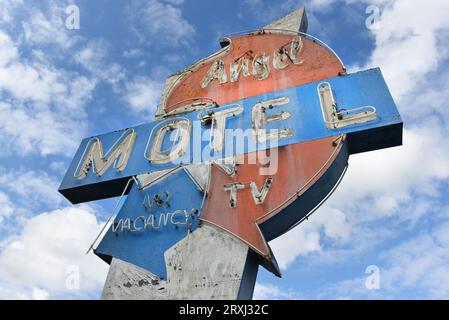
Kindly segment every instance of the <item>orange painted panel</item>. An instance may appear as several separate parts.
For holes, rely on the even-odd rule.
[[[259,230],[257,225],[280,211],[303,194],[323,175],[338,155],[342,147],[341,141],[343,137],[330,137],[291,145],[278,148],[278,171],[271,175],[261,175],[259,170],[265,166],[259,163],[249,164],[247,159],[254,154],[244,154],[243,164],[237,166],[236,173],[231,177],[216,165],[212,166],[210,187],[204,211],[203,219],[207,222],[220,227],[241,239],[261,254],[267,256],[269,253],[264,239]],[[250,188],[237,191],[237,204],[233,209],[230,205],[230,192],[224,190],[224,185],[240,182],[247,185],[252,181],[256,183],[256,187],[260,190],[267,178],[272,178],[272,183],[267,196],[262,204],[255,204]]]
[[[274,52],[278,52],[280,48],[288,49],[290,42],[298,36],[283,34],[264,34],[260,35],[250,35],[233,38],[231,43],[228,47],[228,52],[223,53],[219,56],[206,61],[198,67],[194,68],[193,72],[185,74],[173,88],[167,99],[165,109],[168,113],[182,106],[179,102],[198,97],[205,97],[215,100],[219,105],[241,99],[321,80],[327,78],[334,77],[345,72],[343,67],[337,58],[323,46],[309,39],[302,37],[303,48],[297,55],[298,59],[303,60],[303,64],[295,64],[287,58],[288,66],[282,69],[276,69],[273,65]],[[263,53],[269,56],[269,63],[270,75],[265,80],[256,80],[252,75],[245,77],[241,73],[237,82],[230,82],[230,64],[244,56],[254,58]],[[216,59],[222,59],[226,68],[227,82],[220,85],[219,80],[214,80],[205,88],[201,88],[201,83]],[[252,71],[252,60],[248,70]]]

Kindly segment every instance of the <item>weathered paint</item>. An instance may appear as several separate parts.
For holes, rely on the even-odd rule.
[[[199,97],[206,97],[220,104],[236,101],[242,99],[285,89],[337,76],[346,72],[337,57],[321,45],[302,36],[287,34],[272,33],[240,36],[231,39],[231,43],[224,52],[204,63],[195,67],[191,72],[180,75],[172,89],[168,92],[166,101],[161,102],[168,114],[183,106],[180,102]],[[286,68],[276,69],[273,65],[274,57],[282,47],[288,48],[291,42],[299,37],[302,39],[303,48],[297,55],[297,59],[304,62],[295,65],[289,58],[285,59]],[[249,61],[249,67],[250,75],[245,77],[241,71],[238,81],[231,82],[230,67],[238,61],[242,61],[246,56]],[[205,88],[200,85],[208,73],[218,61],[222,62],[224,70],[222,83],[218,80],[211,81]],[[253,65],[259,65],[254,62],[264,54],[267,59],[268,77],[258,80],[259,74],[254,74]]]
[[[131,191],[109,229],[95,250],[96,254],[109,262],[112,257],[118,258],[150,271],[161,279],[167,279],[166,267],[163,255],[165,251],[181,240],[198,227],[203,205],[204,194],[185,171],[181,168],[171,174],[164,176],[160,181],[142,189],[137,185],[133,186]]]
[[[402,137],[402,121],[379,69],[373,69],[345,76],[341,76],[324,80],[331,84],[339,108],[347,108],[370,105],[376,107],[376,119],[364,123],[350,125],[334,129],[328,128],[323,118],[317,87],[322,81],[316,82],[236,101],[235,102],[243,107],[243,112],[226,120],[226,129],[251,129],[253,118],[252,110],[259,102],[287,96],[289,102],[271,110],[267,110],[267,115],[273,115],[281,111],[291,113],[290,117],[281,121],[274,121],[267,124],[267,129],[275,129],[290,128],[293,136],[277,140],[277,145],[282,146],[333,136],[343,133],[348,135],[349,149],[351,153],[366,151],[397,145],[401,143]],[[93,138],[88,138],[83,140],[68,170],[60,187],[60,192],[74,203],[93,200],[120,195],[126,183],[131,176],[144,173],[163,170],[175,167],[177,163],[151,163],[144,156],[147,144],[153,128],[161,126],[161,122],[153,122],[132,128],[137,136],[126,167],[121,172],[111,167],[100,176],[90,172],[82,179],[75,178],[74,174],[87,146]],[[196,152],[193,146],[201,144],[200,151],[209,148],[209,141],[201,141],[195,140],[195,126],[193,125],[188,151],[182,158],[183,164],[196,163],[217,159],[224,155],[220,152],[210,152],[199,158],[200,152]],[[104,151],[110,148],[123,133],[123,130],[95,137],[102,141]],[[246,144],[241,153],[246,153],[269,148],[270,144],[262,144]],[[197,121],[207,111],[199,110],[181,116],[192,121]],[[224,107],[210,109],[213,113],[228,108]],[[200,130],[209,129],[201,125]]]
[[[304,7],[302,7],[289,14],[265,26],[264,29],[275,29],[286,30],[295,33],[300,32],[307,33],[308,25],[308,21],[306,11]],[[216,57],[219,52],[216,52],[188,66],[182,70],[168,77],[165,82],[155,116],[158,119],[163,117],[167,114],[165,110],[166,104],[166,100],[172,89],[179,79],[183,77],[197,67]],[[227,47],[230,42],[226,39],[221,39],[220,43],[222,47]],[[225,51],[229,49],[225,48],[222,50]]]
[[[269,176],[259,174],[266,165],[259,162],[255,164],[249,164],[248,157],[255,156],[250,154],[245,155],[245,160],[236,169],[236,173],[230,176],[216,166],[212,166],[210,187],[202,220],[229,232],[246,243],[257,252],[270,259],[270,252],[265,239],[258,225],[270,219],[302,196],[315,184],[319,184],[322,197],[314,199],[310,198],[308,202],[313,206],[317,205],[333,187],[340,176],[348,158],[347,148],[345,148],[345,136],[335,136],[327,138],[300,143],[269,150],[278,153],[277,157],[272,157],[279,162],[278,170]],[[265,199],[260,203],[255,203],[250,184],[254,183],[260,191],[266,182],[267,178],[271,179],[271,186]],[[223,197],[224,186],[238,183],[243,186],[237,191],[236,203],[231,205],[228,191],[227,196]],[[285,230],[276,230],[281,234],[308,213],[307,206],[296,210],[295,216],[290,225],[284,226]],[[327,173],[333,176],[331,183],[321,183],[321,179]],[[335,161],[340,155],[340,159],[336,164]]]
[[[246,283],[246,277],[254,277],[254,270],[248,274],[244,272],[249,268],[256,268],[257,274],[257,266],[248,262],[248,247],[227,233],[205,225],[197,229],[165,252],[165,260],[167,265],[168,279],[163,281],[151,272],[113,257],[102,295],[102,299],[135,299],[148,300],[171,299],[219,299],[234,300],[238,298],[250,299],[253,291],[241,286]],[[249,281],[253,288],[255,278]]]
[[[210,227],[203,225],[171,248],[165,253],[170,285],[172,289],[169,293],[169,297],[180,299],[236,299],[239,293],[241,285],[248,279],[243,279],[248,252],[248,247],[244,244],[227,233],[215,228]]]
[[[165,281],[162,281],[156,276],[147,270],[136,266],[132,264],[114,257],[110,264],[109,270],[102,293],[101,299],[108,300],[163,300],[167,299],[167,286]]]

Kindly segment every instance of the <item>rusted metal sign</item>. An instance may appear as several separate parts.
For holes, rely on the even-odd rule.
[[[129,196],[94,252],[107,261],[116,257],[151,271],[162,279],[166,279],[164,252],[203,223],[225,231],[243,242],[262,258],[261,263],[278,275],[279,270],[267,242],[279,236],[300,222],[326,199],[343,175],[349,154],[400,145],[402,141],[402,121],[378,68],[348,75],[340,59],[329,47],[312,37],[302,33],[267,29],[251,33],[229,36],[222,40],[223,49],[179,73],[165,90],[158,108],[157,121],[139,126],[83,140],[59,189],[69,200],[75,203],[115,196],[129,192]]]

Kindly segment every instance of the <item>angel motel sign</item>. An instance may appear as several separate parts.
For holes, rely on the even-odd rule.
[[[276,261],[267,242],[281,235],[300,222],[326,199],[345,172],[349,155],[402,144],[402,121],[379,68],[348,74],[339,58],[329,47],[307,34],[281,30],[262,30],[225,39],[220,51],[198,62],[176,75],[163,92],[156,116],[156,121],[89,138],[83,140],[60,186],[60,192],[73,203],[77,203],[129,194],[93,252],[109,263],[115,258],[148,271],[162,281],[168,279],[166,251],[205,225],[220,230],[243,243],[258,259],[258,263],[280,276]],[[219,261],[221,253],[207,251],[208,255],[215,254]]]

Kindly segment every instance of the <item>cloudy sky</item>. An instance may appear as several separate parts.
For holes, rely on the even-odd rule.
[[[73,206],[57,192],[58,185],[80,141],[84,137],[112,131],[152,120],[165,77],[219,48],[218,39],[223,34],[260,27],[304,4],[308,9],[309,33],[327,42],[341,57],[351,72],[377,66],[381,68],[404,121],[404,146],[351,156],[348,171],[338,190],[308,221],[270,243],[284,274],[280,280],[261,268],[254,298],[290,299],[449,298],[449,105],[449,18],[449,2],[444,0],[427,0],[424,7],[419,0],[348,0],[266,1],[134,0],[130,1],[82,0],[61,1],[1,0],[0,5],[0,182],[0,298],[61,299],[73,298],[94,299],[99,297],[109,267],[94,255],[84,253],[111,211],[115,199]],[[66,29],[67,7],[74,4],[80,9],[80,29]]]

